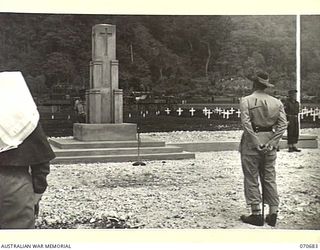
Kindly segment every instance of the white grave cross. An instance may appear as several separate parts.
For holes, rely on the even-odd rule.
[[[210,111],[205,107],[203,110],[204,115],[207,116],[207,112]]]
[[[318,117],[318,113],[314,111],[311,113],[311,116],[313,116],[313,120],[315,123],[316,117],[317,115]]]
[[[241,112],[239,108],[236,113],[237,113],[238,117],[239,118],[240,118]]]
[[[225,110],[226,118],[229,119],[229,115],[233,113],[234,112],[232,112],[228,110],[226,112]]]
[[[308,116],[308,110],[305,106],[301,111],[301,116],[302,120],[304,115]]]
[[[168,115],[169,115],[171,111],[168,107],[165,111],[167,114]]]
[[[212,118],[211,117],[211,113],[212,114],[214,113],[209,109],[207,112],[208,119]]]
[[[191,114],[191,116],[194,116],[194,112],[197,111],[192,107],[189,111]]]
[[[181,116],[181,114],[183,111],[181,108],[180,106],[178,110],[175,111],[178,112],[178,115]]]
[[[223,116],[223,120],[224,119],[226,118],[226,114],[227,114],[225,110],[224,110],[221,112]]]

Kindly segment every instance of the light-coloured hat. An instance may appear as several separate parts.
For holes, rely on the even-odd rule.
[[[255,80],[260,83],[268,87],[274,87],[274,85],[270,83],[269,82],[269,77],[267,73],[263,72],[258,72],[256,75]]]
[[[37,126],[39,119],[39,114],[36,105],[33,100],[32,96],[20,71],[13,71],[11,72],[0,72],[0,152],[15,148],[23,142],[32,132]]]

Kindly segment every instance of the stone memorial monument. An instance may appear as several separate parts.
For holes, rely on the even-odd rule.
[[[48,138],[51,144],[57,157],[53,161],[53,163],[67,164],[71,163],[104,162],[134,161],[143,159],[154,160],[180,159],[195,158],[195,153],[183,152],[182,148],[173,146],[166,146],[164,142],[160,142],[148,139],[143,140],[140,145],[137,139],[137,125],[130,123],[123,123],[123,96],[122,91],[119,87],[118,72],[118,62],[116,59],[116,30],[114,25],[104,24],[98,24],[93,27],[92,32],[92,60],[90,63],[90,86],[86,93],[86,123],[75,123],[73,127],[73,138]]]
[[[119,65],[116,59],[116,29],[115,25],[103,24],[96,24],[92,30],[92,60],[90,63],[90,87],[86,92],[86,108],[87,114],[86,123],[75,123],[73,129],[73,135],[75,139],[82,141],[119,141],[136,140],[136,135],[137,129],[136,124],[123,123],[123,91],[119,89],[118,68]]]

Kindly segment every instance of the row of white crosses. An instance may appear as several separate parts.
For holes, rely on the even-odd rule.
[[[311,109],[306,109],[308,108],[304,107],[299,114],[301,119],[304,119],[304,116],[308,117],[309,115],[313,117],[313,121],[316,121],[316,118],[317,116],[319,120],[320,118],[320,111],[318,107],[314,108],[316,109],[309,108]]]
[[[219,107],[215,107],[217,108],[211,110],[206,107],[202,110],[202,112],[209,120],[214,113],[220,115],[222,115],[223,119],[229,119],[230,115],[237,114],[237,117],[240,118],[241,113],[239,109],[237,109],[237,110],[232,107],[231,109],[223,109]],[[304,117],[308,117],[309,115],[313,117],[313,121],[316,121],[316,116],[319,120],[320,118],[320,110],[318,107],[314,109],[308,109],[304,107],[299,114],[301,119],[304,119]],[[175,110],[178,116],[181,116],[184,111],[180,106],[177,110]],[[195,113],[197,110],[196,111],[193,107],[187,111],[190,113],[191,117],[193,117]],[[147,111],[140,111],[140,115],[144,117],[144,118],[150,113]],[[169,114],[173,111],[168,108],[167,108],[163,111],[167,114],[165,115],[171,115]],[[159,116],[161,112],[159,110],[154,113]],[[131,118],[132,117],[131,113],[129,113],[129,117]]]
[[[236,113],[239,119],[241,113],[239,109],[236,111],[233,107],[229,110],[230,109],[223,109],[216,107],[216,108],[211,110],[206,107],[202,110],[202,111],[205,116],[209,119],[211,118],[211,115],[215,113],[222,116],[225,119],[229,119],[230,115]],[[174,111],[176,111],[178,116],[181,116],[182,114],[185,110],[181,109],[181,107]],[[191,116],[192,117],[193,117],[196,111],[193,107],[189,110],[188,110]],[[169,114],[173,111],[168,108],[167,108],[163,111],[167,114],[165,115],[171,115]],[[140,111],[140,113],[144,118],[149,113],[148,111],[142,112],[144,111]],[[161,112],[159,110],[155,112],[156,115],[160,115]],[[129,113],[129,117],[131,118],[132,117],[131,113]]]

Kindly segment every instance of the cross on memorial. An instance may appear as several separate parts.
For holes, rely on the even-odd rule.
[[[168,107],[165,111],[167,114],[168,115],[169,115],[171,111]]]
[[[179,106],[179,109],[175,111],[178,112],[178,115],[181,116],[181,114],[183,111]]]
[[[192,107],[189,111],[191,114],[191,116],[194,116],[194,112],[197,111]]]

